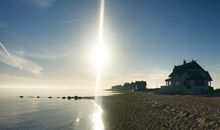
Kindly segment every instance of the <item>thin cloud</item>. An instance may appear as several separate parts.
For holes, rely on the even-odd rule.
[[[45,59],[49,60],[62,59],[64,58],[64,55],[60,54],[47,53],[41,52],[43,53],[37,53],[29,52],[27,53],[23,51],[16,51],[15,53],[21,57],[33,58],[40,59]]]
[[[52,7],[52,6],[55,1],[56,0],[32,0],[33,3],[37,6],[43,8],[48,8]]]
[[[22,50],[18,51],[13,52],[20,57],[31,58],[37,59],[50,60],[67,60],[73,57],[70,56],[73,55],[67,52],[56,52],[52,51],[52,52],[50,51],[40,50],[37,52],[30,52],[26,50],[25,51]]]
[[[62,22],[61,24],[66,24],[75,23],[79,21],[80,20],[76,18],[74,19],[70,19]]]
[[[56,0],[18,0],[16,1],[21,2],[25,4],[30,5],[44,9],[46,9],[52,7],[54,3]]]
[[[10,66],[20,69],[22,71],[27,71],[35,75],[39,75],[42,70],[42,68],[35,63],[29,60],[22,57],[20,57],[16,55],[14,55],[8,52],[8,51],[1,42],[0,44],[0,61]]]

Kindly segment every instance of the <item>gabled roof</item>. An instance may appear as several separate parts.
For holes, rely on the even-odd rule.
[[[208,71],[205,71],[207,75],[209,81],[213,81]]]
[[[173,77],[175,75],[180,75],[180,76],[184,74],[187,70],[191,69],[195,69],[200,70],[207,74],[207,80],[212,81],[212,79],[207,70],[206,72],[196,61],[191,61],[193,62],[185,63],[183,65],[175,66],[172,73],[168,76],[171,77]]]

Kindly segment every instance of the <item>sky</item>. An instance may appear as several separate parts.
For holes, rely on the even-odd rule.
[[[113,85],[140,80],[146,80],[149,88],[158,87],[165,84],[165,80],[171,72],[174,66],[182,64],[184,58],[187,61],[196,60],[203,68],[209,72],[213,79],[212,86],[216,88],[220,88],[220,31],[220,0],[157,0],[106,0],[105,7],[103,37],[108,56],[107,63],[103,66],[101,74],[101,84],[102,88],[109,88]],[[14,87],[18,88],[23,87],[32,88],[30,87],[42,88],[46,87],[57,88],[93,88],[95,84],[96,73],[95,66],[92,60],[92,51],[97,43],[99,20],[100,0],[0,0],[0,87]]]

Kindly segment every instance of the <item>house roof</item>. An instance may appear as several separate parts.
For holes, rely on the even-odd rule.
[[[172,73],[168,76],[171,77],[173,77],[175,75],[180,75],[180,76],[184,74],[187,70],[192,69],[202,70],[205,74],[206,73],[207,76],[202,78],[205,78],[210,81],[212,81],[212,79],[209,73],[207,72],[209,71],[205,71],[196,61],[191,61],[193,62],[185,63],[183,65],[175,66]],[[196,78],[195,76],[192,78]],[[199,78],[198,76],[197,78]]]
[[[209,81],[213,81],[208,71],[205,71],[205,72],[207,75]]]
[[[146,84],[146,81],[135,81],[135,83],[142,83]]]
[[[169,78],[164,81],[171,81],[171,78]]]
[[[199,75],[201,76],[192,76],[186,79],[189,80],[212,80],[207,78],[208,77],[203,76]]]

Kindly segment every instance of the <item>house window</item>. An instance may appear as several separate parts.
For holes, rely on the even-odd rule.
[[[205,81],[203,80],[195,80],[195,85],[200,86],[204,86],[205,85]]]

